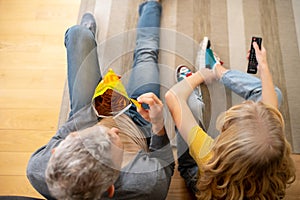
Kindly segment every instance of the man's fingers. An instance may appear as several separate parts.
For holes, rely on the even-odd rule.
[[[137,109],[137,110],[145,120],[149,121],[152,123],[153,119],[155,122],[156,118],[161,118],[161,114],[163,109],[163,104],[161,100],[153,93],[145,93],[137,98],[137,100],[140,104],[141,103],[149,105],[149,109],[145,109],[142,107]]]
[[[148,111],[141,107],[142,108],[140,108],[137,110],[139,113],[145,120],[150,121],[150,119]]]
[[[161,105],[163,105],[160,99],[153,93],[146,93],[142,95],[137,98],[138,102],[140,103],[144,103],[150,105],[148,106],[152,106],[156,104]]]

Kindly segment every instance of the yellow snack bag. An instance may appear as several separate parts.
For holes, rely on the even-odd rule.
[[[98,85],[95,90],[94,95],[92,99],[92,105],[98,117],[109,117],[113,116],[115,117],[125,112],[132,104],[132,103],[138,108],[142,107],[141,106],[136,100],[129,98],[125,88],[120,79],[120,76],[116,75],[112,69],[109,69],[109,70]]]

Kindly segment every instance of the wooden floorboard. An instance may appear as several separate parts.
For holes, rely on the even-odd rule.
[[[61,103],[64,90],[66,75],[66,56],[63,42],[65,30],[78,22],[83,13],[87,11],[94,13],[101,28],[98,33],[98,39],[101,43],[111,36],[122,33],[122,31],[134,28],[136,24],[138,4],[143,1],[121,0],[29,0],[25,1],[15,0],[0,0],[0,63],[0,195],[22,195],[36,197],[41,197],[32,187],[26,177],[26,166],[31,153],[46,143],[52,136],[57,129],[59,116],[63,116],[61,112]],[[195,42],[199,42],[204,35],[209,35],[215,43],[214,47],[228,66],[233,63],[242,61],[234,58],[236,54],[241,55],[245,53],[239,51],[239,47],[235,48],[234,38],[238,36],[240,41],[244,41],[243,47],[245,52],[248,48],[248,39],[256,27],[244,26],[245,33],[238,33],[234,31],[239,23],[243,23],[234,18],[237,11],[236,5],[245,11],[239,15],[248,14],[244,18],[246,23],[252,25],[269,22],[248,16],[258,11],[254,9],[246,9],[248,5],[254,7],[265,7],[257,1],[241,1],[199,0],[162,0],[163,9],[162,27],[168,30],[176,31],[189,37]],[[285,2],[274,0],[272,1],[279,23],[279,34],[281,52],[289,51],[288,54],[281,53],[284,69],[286,82],[291,130],[297,132],[299,125],[299,115],[297,103],[299,99],[299,86],[297,73],[293,73],[294,68],[288,68],[291,59],[294,66],[299,62],[299,54],[298,39],[295,35],[295,31],[289,31],[295,29],[293,23],[286,23],[294,20],[291,8],[299,8],[297,1],[289,1]],[[174,41],[165,33],[162,44],[164,48],[160,54],[160,62],[171,69],[162,69],[162,73],[172,73],[172,69],[182,62],[193,63],[194,49],[188,49],[184,56],[177,55],[186,50],[179,41]],[[193,199],[186,188],[183,180],[175,168],[167,200]],[[297,169],[297,178],[295,182],[287,191],[287,200],[300,199],[300,155],[293,155]],[[113,66],[118,67],[122,62],[129,68],[132,61],[132,54],[128,54],[114,61]],[[163,82],[162,94],[175,82],[173,74]],[[122,50],[131,50],[134,40],[131,35],[128,41],[122,41]],[[291,139],[296,139],[300,136],[291,134]],[[169,130],[173,126],[172,122],[168,122]],[[225,20],[226,23],[219,24],[218,20]],[[294,41],[286,39],[285,33]],[[281,26],[292,26],[286,30]],[[262,30],[260,26],[257,30],[260,34]],[[176,54],[166,50],[170,49],[174,50]],[[111,60],[103,60],[104,65]],[[288,47],[282,44],[289,41]],[[235,69],[243,66],[230,66]],[[299,139],[293,143],[299,145]],[[270,40],[267,45],[272,47]],[[284,11],[289,9],[290,13]],[[231,24],[227,21],[231,19]],[[67,110],[62,111],[66,114]]]
[[[64,33],[69,26],[76,24],[80,5],[80,0],[48,0],[44,1],[34,0],[25,1],[13,0],[0,0],[0,49],[0,166],[0,195],[22,195],[36,197],[42,197],[33,188],[30,184],[26,176],[26,168],[30,155],[37,149],[49,141],[56,129],[60,109],[60,105],[66,73],[66,59],[65,48],[63,44],[64,37]]]

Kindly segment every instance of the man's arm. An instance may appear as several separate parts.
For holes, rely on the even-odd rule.
[[[87,106],[79,112],[75,113],[72,118],[68,120],[65,124],[62,125],[56,133],[50,140],[47,144],[35,151],[30,158],[27,167],[27,177],[34,188],[41,194],[48,199],[52,199],[46,183],[45,176],[45,171],[47,167],[48,162],[51,156],[51,153],[59,144],[62,141],[72,132],[78,131],[79,129],[83,129],[94,125],[98,122],[97,117],[91,106]]]
[[[149,105],[149,109],[145,109],[141,107],[137,110],[145,120],[149,121],[152,125],[152,129],[151,140],[149,150],[150,148],[150,158],[157,158],[164,167],[168,167],[169,176],[173,175],[174,165],[174,160],[173,155],[168,136],[166,133],[164,125],[163,108],[163,104],[161,100],[153,93],[146,93],[142,95],[137,98],[139,103],[144,103]]]

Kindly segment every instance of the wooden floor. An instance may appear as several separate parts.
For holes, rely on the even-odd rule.
[[[36,0],[23,1],[19,0],[0,0],[0,111],[0,195],[25,195],[39,197],[39,195],[30,185],[25,175],[27,162],[32,152],[47,142],[56,130],[57,126],[64,83],[66,76],[66,58],[65,49],[63,44],[64,38],[64,33],[67,28],[77,22],[80,0],[48,0],[44,1]]]
[[[77,22],[80,4],[80,0],[29,0],[25,1],[17,0],[0,0],[0,113],[0,195],[23,195],[35,197],[41,197],[31,186],[26,177],[26,166],[30,155],[39,147],[46,143],[54,133],[57,127],[60,108],[66,74],[66,56],[63,44],[64,33],[67,28]],[[183,181],[179,176],[176,169],[175,174],[172,181],[168,199],[191,199],[185,188]],[[300,199],[300,155],[293,155],[297,168],[297,181],[288,189],[286,199]]]

